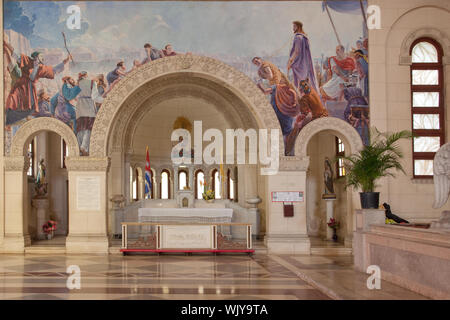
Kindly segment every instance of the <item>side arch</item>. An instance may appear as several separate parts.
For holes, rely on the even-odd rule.
[[[28,121],[21,126],[16,133],[13,138],[10,152],[10,156],[21,156],[25,155],[25,150],[31,138],[40,133],[46,131],[54,132],[64,139],[69,149],[69,156],[79,156],[79,148],[77,139],[71,128],[59,120],[48,117],[40,117]]]
[[[323,117],[315,120],[306,125],[300,132],[295,143],[295,155],[301,158],[307,158],[307,147],[309,142],[314,135],[322,131],[330,131],[343,141],[349,146],[352,153],[359,151],[363,148],[363,142],[357,131],[349,124],[343,120],[333,117]]]

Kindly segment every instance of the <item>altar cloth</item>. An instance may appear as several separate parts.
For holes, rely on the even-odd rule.
[[[182,223],[185,222],[208,223],[228,223],[232,221],[233,209],[229,208],[138,208],[138,222],[178,222]]]

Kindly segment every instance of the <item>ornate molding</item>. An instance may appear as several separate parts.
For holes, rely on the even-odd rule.
[[[307,170],[309,166],[310,159],[308,156],[304,157],[294,156],[282,156],[284,157],[280,157],[279,170],[280,171],[307,171]]]
[[[115,122],[120,121],[128,122],[118,116],[121,109],[126,109],[131,114],[129,107],[139,105],[138,101],[145,101],[150,96],[146,90],[142,90],[145,85],[157,86],[159,81],[166,76],[181,74],[185,77],[193,77],[203,79],[227,89],[245,105],[260,127],[277,129],[281,128],[268,100],[251,79],[239,71],[228,65],[213,58],[191,55],[177,55],[156,60],[133,71],[117,84],[104,101],[96,118],[92,132],[90,146],[90,156],[101,157],[107,156],[108,140]]]
[[[442,61],[444,65],[450,64],[450,38],[444,31],[437,29],[433,27],[429,27],[425,28],[421,28],[409,33],[402,42],[400,50],[399,65],[411,65],[412,61],[411,56],[409,52],[412,44],[416,39],[424,37],[429,37],[437,41],[441,44],[444,54]]]
[[[313,136],[319,132],[328,130],[333,131],[334,134],[349,144],[350,150],[352,153],[361,150],[363,147],[363,143],[357,131],[349,124],[343,120],[333,117],[323,117],[315,120],[306,125],[301,131],[295,142],[295,155],[298,157],[303,158],[307,157],[307,147],[310,140]]]
[[[29,159],[22,155],[18,155],[20,156],[5,156],[4,159],[4,165],[5,171],[20,171],[25,172],[28,170],[29,166]]]
[[[27,144],[32,137],[41,132],[46,131],[51,131],[61,136],[65,140],[69,150],[69,155],[79,155],[79,150],[77,138],[71,128],[61,121],[50,117],[42,117],[38,118],[35,118],[26,122],[21,126],[13,137],[10,152],[10,156],[15,156],[24,155]]]
[[[110,157],[90,157],[92,156],[86,157],[87,156],[82,157],[78,156],[79,157],[67,157],[65,162],[68,171],[107,171],[109,167],[110,163]]]

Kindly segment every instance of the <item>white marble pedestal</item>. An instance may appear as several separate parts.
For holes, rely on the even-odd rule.
[[[334,201],[336,201],[336,198],[331,198],[327,199],[323,199],[326,201],[326,224],[330,221],[331,218],[334,218]],[[332,240],[333,234],[333,229],[328,227],[328,225],[326,225],[326,230],[327,230],[326,235],[326,239],[328,240]]]
[[[39,240],[45,239],[46,235],[43,231],[42,225],[43,226],[48,220],[48,216],[49,200],[46,198],[34,198],[36,199],[32,199],[32,206],[37,209],[36,210],[37,223],[36,228],[36,238]]]

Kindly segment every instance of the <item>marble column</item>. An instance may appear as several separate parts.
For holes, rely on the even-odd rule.
[[[109,158],[105,157],[99,158],[85,156],[81,157],[70,157],[66,158],[66,164],[68,172],[70,193],[69,196],[69,233],[66,239],[66,253],[96,253],[107,254],[109,249],[108,232],[107,226],[108,218],[108,209],[107,174],[109,166]],[[89,188],[89,193],[92,197],[86,195],[86,188]]]
[[[32,200],[32,205],[36,210],[36,215],[37,225],[36,236],[38,240],[42,240],[46,238],[46,234],[43,231],[43,225],[48,221],[49,217],[49,211],[48,213],[49,205],[49,199],[47,198],[36,198]]]
[[[324,199],[326,203],[326,223],[327,225],[331,218],[334,218],[334,201],[336,201],[336,199]],[[326,235],[326,239],[328,240],[332,240],[333,234],[333,229],[327,226],[326,224],[326,231],[327,229]]]
[[[5,183],[5,198],[4,221],[4,233],[3,244],[0,248],[0,252],[23,253],[25,247],[31,245],[31,241],[28,229],[28,214],[27,210],[29,201],[28,194],[28,179],[27,175],[28,165],[28,158],[24,156],[8,156],[4,158],[4,165],[5,171],[4,175]]]

